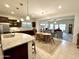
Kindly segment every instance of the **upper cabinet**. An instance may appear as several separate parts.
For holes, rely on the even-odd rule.
[[[17,22],[17,20],[13,19],[8,19],[8,17],[6,17],[0,16],[0,23],[10,23],[9,26],[12,27],[21,27],[21,22]]]
[[[8,23],[9,22],[8,17],[4,17],[0,16],[0,23]]]
[[[32,27],[36,27],[36,22],[32,22]]]
[[[10,26],[11,27],[21,27],[21,22],[17,22],[17,20],[9,20]]]

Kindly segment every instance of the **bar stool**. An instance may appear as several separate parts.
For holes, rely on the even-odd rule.
[[[33,52],[31,52],[36,54],[36,50],[35,41],[32,41],[32,46]]]

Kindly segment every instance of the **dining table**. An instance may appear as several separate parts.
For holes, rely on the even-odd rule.
[[[39,32],[37,32],[36,35],[36,39],[40,41],[42,41],[46,43],[50,42],[51,40],[51,33]]]

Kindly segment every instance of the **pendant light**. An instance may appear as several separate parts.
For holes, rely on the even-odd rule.
[[[28,0],[27,1],[27,13],[26,20],[30,20],[30,18],[28,10],[28,2],[29,4]]]

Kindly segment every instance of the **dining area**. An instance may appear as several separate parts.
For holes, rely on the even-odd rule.
[[[36,52],[36,56],[38,53],[38,49],[42,49],[41,50],[46,52],[47,53],[51,55],[52,54],[56,51],[57,47],[61,44],[61,40],[58,39],[53,37],[52,34],[47,32],[48,33],[44,32],[37,32],[34,37],[36,38],[35,42]]]
[[[36,35],[36,40],[40,41],[39,42],[49,43],[53,44],[51,43],[55,43],[55,42],[51,34],[51,33],[39,32],[37,32]]]

